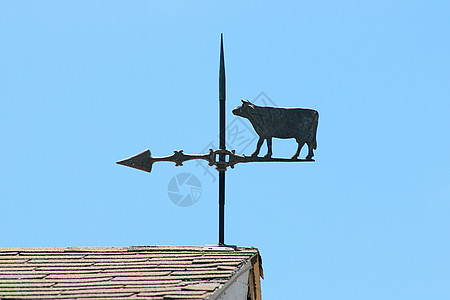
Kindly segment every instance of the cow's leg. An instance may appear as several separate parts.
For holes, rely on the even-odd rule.
[[[292,159],[297,159],[303,146],[305,143],[305,142],[298,139],[296,139],[297,143],[298,143],[298,147],[296,152],[295,153],[291,158]]]
[[[251,154],[251,156],[256,157],[259,153],[259,152],[264,140],[264,138],[260,137],[257,143],[257,147],[255,151]]]
[[[311,160],[314,155],[313,150],[313,146],[312,148],[311,142],[309,142],[307,143],[308,147],[308,155],[306,157],[307,160]]]
[[[272,155],[272,139],[271,137],[266,139],[267,143],[268,152],[267,153],[264,157],[266,158],[270,158]]]

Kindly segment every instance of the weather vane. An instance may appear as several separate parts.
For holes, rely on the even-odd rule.
[[[161,157],[153,157],[149,149],[116,163],[151,173],[153,163],[161,161],[175,162],[176,166],[182,166],[184,161],[199,159],[207,161],[210,166],[215,166],[219,174],[219,245],[224,245],[224,218],[225,196],[225,173],[228,167],[234,168],[237,163],[260,162],[312,162],[313,152],[317,147],[316,134],[318,123],[318,112],[312,109],[296,108],[264,107],[255,105],[246,100],[242,100],[242,104],[233,110],[233,114],[249,120],[259,137],[256,149],[250,156],[236,154],[234,150],[227,150],[225,144],[225,98],[225,69],[223,47],[223,36],[221,33],[219,83],[219,149],[210,149],[209,153],[203,154],[186,154],[181,150],[175,150],[173,155]],[[295,154],[290,158],[272,158],[272,137],[284,139],[294,138],[298,144]],[[268,151],[264,157],[258,157],[259,151],[265,139]],[[305,159],[299,159],[298,156],[305,143],[308,147],[308,153]]]

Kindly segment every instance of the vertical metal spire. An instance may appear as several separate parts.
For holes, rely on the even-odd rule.
[[[220,57],[219,84],[219,142],[221,150],[226,150],[225,123],[225,98],[226,100],[225,91],[225,66],[224,62],[223,41],[223,35],[221,32]],[[225,196],[225,171],[219,171],[219,245],[224,245],[224,218]],[[219,161],[225,161],[225,155],[221,154],[219,157]]]
[[[220,149],[225,150],[226,146],[225,145],[225,101],[226,97],[225,76],[225,65],[224,61],[223,40],[223,34],[221,34],[220,58],[219,84],[219,92],[220,114]]]

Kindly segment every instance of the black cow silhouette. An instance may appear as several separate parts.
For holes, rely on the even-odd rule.
[[[242,105],[232,110],[233,114],[248,119],[259,136],[256,149],[252,154],[255,158],[258,154],[265,139],[267,141],[268,153],[263,157],[270,158],[272,155],[272,137],[285,139],[290,138],[295,138],[298,144],[297,152],[290,158],[297,159],[302,148],[305,143],[308,145],[308,152],[306,159],[311,160],[314,155],[313,150],[317,148],[316,135],[319,115],[316,110],[301,108],[262,107],[251,103],[247,100],[242,100]]]

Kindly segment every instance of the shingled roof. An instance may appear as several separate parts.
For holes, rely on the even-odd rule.
[[[228,286],[247,273],[250,299],[261,299],[259,278],[262,274],[261,262],[258,250],[254,248],[202,247],[176,246],[135,246],[131,247],[80,247],[58,248],[0,248],[0,299],[165,299],[221,299]]]

